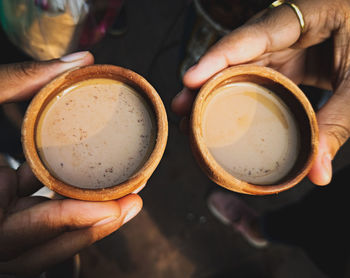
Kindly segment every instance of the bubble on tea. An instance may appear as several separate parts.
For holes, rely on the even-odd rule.
[[[58,94],[45,108],[41,115],[37,126],[36,139],[37,146],[41,160],[53,176],[66,183],[81,188],[87,188],[92,189],[109,187],[124,182],[140,169],[148,158],[153,149],[155,142],[155,119],[148,104],[138,92],[129,86],[121,82],[103,78],[97,78],[80,82]]]
[[[204,140],[212,156],[227,172],[240,179],[250,183],[263,185],[276,183],[288,174],[295,164],[299,151],[299,131],[293,114],[285,104],[276,94],[261,86],[248,82],[239,82],[221,87],[213,92],[204,110],[202,129]]]

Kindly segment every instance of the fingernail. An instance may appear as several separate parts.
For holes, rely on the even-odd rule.
[[[99,226],[105,225],[117,220],[117,217],[116,216],[113,216],[106,218],[99,221],[93,225],[94,227]]]
[[[131,193],[135,194],[139,193],[146,185],[148,183],[145,183],[142,185],[133,192]]]
[[[69,63],[83,59],[88,53],[88,51],[80,51],[82,52],[77,52],[69,54],[60,58],[60,61],[64,62]]]
[[[129,221],[137,215],[140,210],[140,207],[136,206],[132,208],[131,208],[125,217],[123,221],[123,224],[127,223]]]
[[[195,68],[196,68],[198,64],[196,64],[192,66],[186,71],[189,72],[193,70],[195,70]]]
[[[325,153],[327,154],[324,154],[322,160],[322,164],[324,171],[324,173],[323,173],[325,181],[330,181],[332,176],[332,157],[329,153]]]

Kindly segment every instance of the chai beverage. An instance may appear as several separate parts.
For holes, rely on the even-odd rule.
[[[156,128],[154,115],[145,99],[132,88],[124,83],[109,79],[97,78],[80,82],[64,90],[51,100],[42,112],[38,122],[36,133],[36,143],[40,158],[50,173],[60,180],[75,187],[93,189],[110,187],[124,182],[141,168],[149,157],[155,145]]]
[[[228,172],[239,179],[254,184],[266,185],[276,183],[288,174],[295,164],[299,151],[299,130],[294,117],[290,110],[278,96],[264,87],[248,82],[241,82],[226,85],[215,90],[204,108],[202,130],[205,143],[215,160]]]

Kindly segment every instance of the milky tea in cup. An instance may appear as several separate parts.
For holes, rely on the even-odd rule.
[[[250,82],[240,82],[225,85],[213,91],[203,112],[202,128],[204,141],[214,159],[228,172],[239,179],[250,183],[263,185],[276,183],[288,174],[293,167],[298,157],[300,146],[300,137],[298,125],[293,114],[283,101],[275,94],[266,88]]]
[[[202,169],[212,181],[230,190],[242,193],[256,195],[264,195],[278,193],[293,187],[303,179],[310,170],[318,149],[318,127],[315,113],[310,103],[305,95],[295,83],[282,74],[270,68],[253,65],[240,65],[227,68],[210,78],[201,88],[196,98],[192,109],[189,132],[192,151]]]
[[[53,176],[65,183],[79,188],[90,189],[97,189],[110,187],[122,183],[139,170],[148,159],[155,145],[156,133],[156,126],[154,114],[146,101],[135,89],[124,83],[116,80],[104,78],[94,78],[81,81],[65,89],[56,96],[46,105],[39,118],[36,130],[36,144],[41,161]]]

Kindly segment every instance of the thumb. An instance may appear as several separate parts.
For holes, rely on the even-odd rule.
[[[43,62],[35,61],[2,65],[0,65],[0,103],[17,101],[29,99],[31,97],[42,87],[58,75],[69,69],[80,66],[93,64],[94,58],[90,52],[85,51],[70,54],[61,58]]]
[[[318,185],[326,185],[331,181],[332,175],[332,160],[342,145],[346,142],[350,134],[350,97],[349,85],[345,80],[338,88],[331,98],[321,110],[317,113],[317,117],[319,126],[319,150],[314,163],[308,177],[314,183]]]

